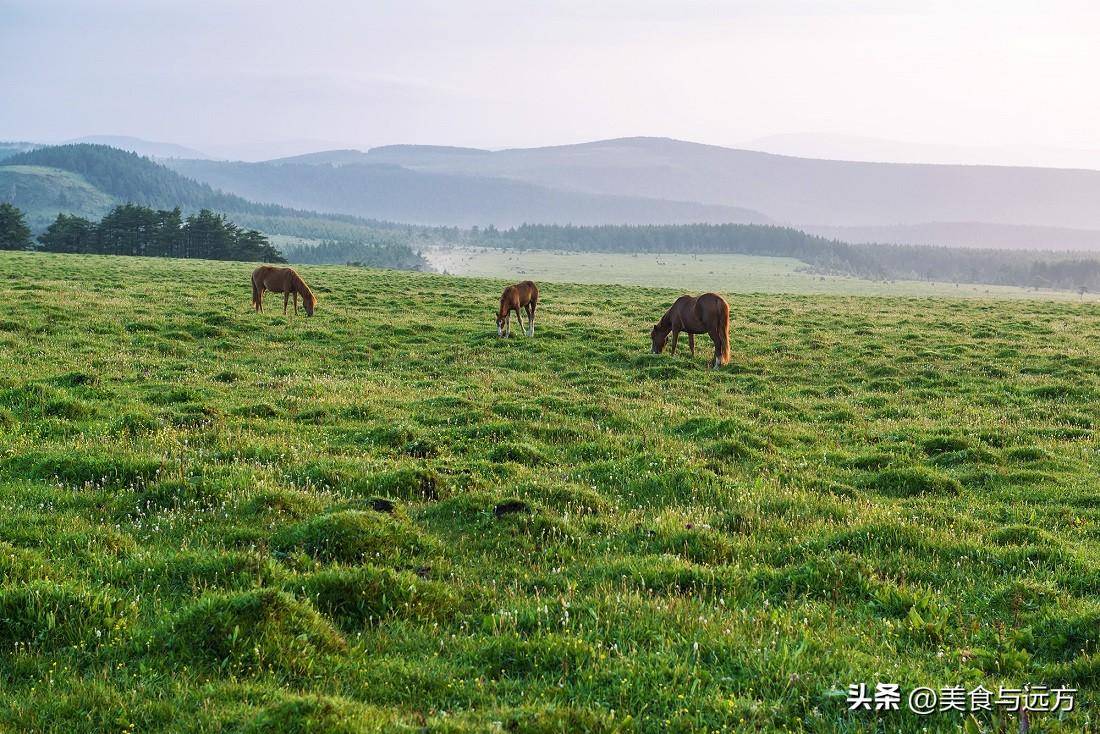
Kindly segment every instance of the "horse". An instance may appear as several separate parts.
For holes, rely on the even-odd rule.
[[[521,308],[527,313],[528,319],[527,336],[533,337],[535,315],[539,294],[538,288],[534,282],[528,280],[506,287],[501,296],[496,320],[499,337],[510,337],[511,314],[514,310],[521,329],[523,329],[523,322],[521,316]]]
[[[729,313],[729,306],[725,299],[714,293],[706,293],[697,297],[686,295],[680,296],[651,331],[652,353],[661,353],[671,333],[670,354],[674,354],[679,333],[684,332],[688,333],[691,356],[694,357],[694,334],[708,333],[714,343],[714,361],[709,364],[715,369],[728,363],[730,358]]]
[[[263,265],[255,269],[252,274],[252,301],[255,311],[263,312],[263,297],[265,290],[284,294],[284,315],[286,315],[289,298],[293,295],[295,315],[298,313],[298,295],[302,296],[304,308],[308,316],[313,317],[317,299],[305,282],[292,268],[280,268],[268,265]]]

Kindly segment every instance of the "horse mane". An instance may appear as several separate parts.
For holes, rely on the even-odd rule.
[[[291,269],[294,284],[298,293],[303,296],[303,299],[307,299],[311,308],[315,308],[317,301],[316,297],[305,282],[297,272]]]

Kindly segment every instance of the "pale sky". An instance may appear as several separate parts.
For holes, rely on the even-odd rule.
[[[316,147],[427,143],[495,148],[554,144],[649,134],[731,146],[760,137],[798,133],[844,135],[956,146],[1042,146],[1100,151],[1100,3],[1078,0],[906,0],[603,0],[447,0],[246,2],[231,0],[0,0],[0,138],[49,142],[97,134],[129,135],[210,150],[272,141],[316,141]]]

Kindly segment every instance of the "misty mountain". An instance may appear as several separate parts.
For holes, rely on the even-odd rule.
[[[765,223],[769,220],[758,212],[739,207],[643,197],[585,193],[493,176],[416,170],[386,162],[373,163],[374,156],[353,151],[334,151],[260,163],[177,160],[166,163],[183,175],[254,200],[272,201],[287,206],[419,224],[506,227],[527,222],[589,224]],[[429,148],[450,159],[483,155],[483,150]]]
[[[576,192],[694,202],[748,208],[784,224],[837,226],[915,224],[930,222],[983,222],[1000,224],[1100,229],[1100,171],[1011,167],[877,163],[806,159],[658,138],[626,138],[573,145],[496,151],[475,151],[416,146],[390,146],[369,150],[364,159],[425,172],[504,178]]]
[[[879,162],[1013,166],[1100,169],[1100,150],[1088,150],[1036,145],[1014,145],[982,146],[947,144],[918,143],[852,135],[816,133],[791,133],[772,135],[747,141],[738,147],[780,155],[835,160]]]
[[[150,141],[135,137],[111,135],[95,135],[83,137],[68,141],[64,144],[93,144],[104,145],[123,150],[132,152],[152,158],[209,158],[210,156],[198,150],[173,143],[167,142]]]

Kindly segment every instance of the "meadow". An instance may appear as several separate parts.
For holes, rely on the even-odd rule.
[[[844,695],[849,683],[998,688],[1043,683],[1080,688],[1074,712],[1032,718],[1031,732],[1095,732],[1100,681],[1100,308],[1093,302],[731,293],[733,348],[728,368],[706,370],[707,338],[696,357],[649,354],[648,329],[679,291],[545,283],[534,338],[497,339],[492,318],[503,281],[337,267],[301,267],[320,299],[314,319],[285,317],[271,294],[264,315],[250,310],[249,264],[2,252],[0,273],[7,290],[0,327],[0,731],[85,732],[639,731],[1016,732],[1015,715],[847,711]]]
[[[553,282],[634,285],[677,288],[692,292],[801,294],[1008,299],[1022,298],[1051,300],[1100,301],[1100,294],[997,285],[919,281],[879,281],[844,275],[828,275],[811,272],[806,264],[794,258],[731,254],[616,253],[543,250],[516,250],[465,246],[461,247],[427,247],[422,252],[435,270],[455,275],[497,278],[528,278]]]

